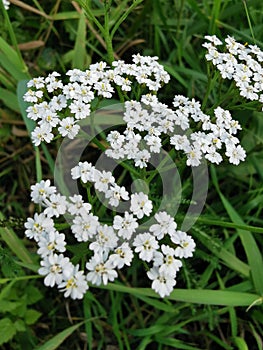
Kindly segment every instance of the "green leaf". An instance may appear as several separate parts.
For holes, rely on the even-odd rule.
[[[13,338],[16,333],[16,329],[12,321],[8,318],[4,318],[0,320],[0,345],[1,345],[9,341]]]
[[[4,89],[0,87],[0,98],[7,107],[16,112],[19,112],[19,107],[15,93],[6,89]]]
[[[36,310],[32,309],[28,309],[25,314],[24,318],[27,325],[31,325],[35,323],[39,318],[42,314],[42,313]]]
[[[81,322],[77,324],[66,329],[55,336],[48,341],[43,345],[42,345],[35,350],[54,350],[58,348],[65,340],[68,337],[84,323],[85,322]]]
[[[23,72],[23,79],[25,79],[25,78],[26,73],[22,71],[26,70],[24,65],[21,61],[17,53],[4,39],[0,37],[0,52],[2,53],[2,57],[4,57],[11,63],[9,64],[18,70],[18,71]],[[2,64],[3,62],[0,59],[0,61]]]
[[[19,319],[18,320],[14,322],[14,326],[18,332],[24,332],[26,329],[25,322],[23,320]]]
[[[3,299],[4,300],[0,300],[0,312],[3,313],[7,312],[11,312],[17,308],[21,306],[21,302],[17,301],[11,301]]]
[[[20,71],[15,65],[13,65],[9,58],[10,57],[5,56],[1,51],[0,53],[0,58],[1,66],[17,81],[28,78],[27,77],[27,73],[26,75],[25,73]]]
[[[27,298],[27,305],[31,305],[37,302],[43,298],[43,296],[41,292],[40,292],[38,288],[34,287],[33,285],[29,285],[26,290]]]

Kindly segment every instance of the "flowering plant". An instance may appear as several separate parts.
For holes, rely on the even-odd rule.
[[[215,36],[206,36],[207,41],[203,45],[207,50],[206,59],[211,62],[219,71],[223,79],[233,80],[241,96],[249,100],[253,101],[257,100],[262,103],[263,101],[263,72],[262,67],[263,57],[263,53],[257,45],[245,45],[238,42],[232,37],[228,36],[225,40],[225,46],[226,52],[220,52],[217,47],[223,45],[222,41]]]
[[[93,63],[86,71],[75,69],[66,72],[67,80],[63,81],[56,71],[45,77],[34,78],[27,83],[28,90],[24,96],[25,101],[31,103],[27,110],[28,118],[33,119],[37,124],[31,135],[33,144],[38,147],[42,142],[49,143],[53,140],[65,138],[72,141],[80,135],[85,138],[85,123],[90,122],[94,132],[96,125],[96,112],[104,101],[118,97],[122,107],[121,112],[122,125],[111,125],[111,129],[93,133],[92,140],[105,154],[109,158],[114,160],[116,169],[100,169],[94,161],[77,161],[70,171],[72,180],[81,182],[82,190],[67,196],[59,192],[57,186],[52,186],[50,180],[42,180],[31,187],[31,199],[41,209],[25,223],[27,237],[32,238],[37,242],[38,247],[37,251],[41,258],[39,274],[45,276],[44,282],[46,286],[57,287],[67,297],[80,300],[91,285],[105,284],[116,279],[118,275],[117,271],[132,264],[133,259],[142,261],[153,289],[162,297],[168,296],[172,291],[176,283],[176,276],[182,265],[182,259],[192,257],[196,246],[193,238],[180,227],[175,219],[176,210],[169,211],[172,206],[168,204],[179,200],[174,195],[165,203],[160,205],[158,189],[153,186],[153,181],[160,171],[165,173],[164,166],[171,159],[172,167],[176,168],[176,164],[182,167],[186,165],[195,169],[209,162],[219,164],[225,159],[236,166],[245,159],[246,154],[236,135],[241,126],[237,121],[232,119],[230,112],[218,106],[208,115],[201,108],[200,102],[180,95],[174,95],[172,108],[158,100],[158,90],[169,82],[170,76],[157,61],[157,57],[145,57],[138,54],[132,56],[132,63],[126,63],[121,60],[112,62],[111,67],[104,62]],[[74,249],[69,247],[77,241],[81,246],[81,261],[75,264]],[[212,51],[213,44],[204,44]],[[98,208],[98,197],[103,204]],[[168,177],[162,177],[163,181],[168,181]],[[66,223],[62,221],[62,217],[66,218]],[[107,119],[107,112],[102,118]],[[173,192],[170,184],[168,189]]]

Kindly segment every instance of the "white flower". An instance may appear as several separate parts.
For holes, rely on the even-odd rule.
[[[63,87],[63,83],[57,78],[61,75],[57,72],[51,72],[45,79],[46,87],[48,91],[50,93],[58,89],[62,89]]]
[[[46,235],[49,232],[51,232],[55,230],[54,225],[54,221],[50,218],[49,218],[43,213],[37,214],[39,213],[35,213],[33,220],[32,218],[28,218],[24,225],[26,229],[25,234],[28,238],[33,239],[38,242],[41,238],[41,237]]]
[[[144,138],[146,142],[149,147],[151,152],[156,153],[160,153],[160,148],[161,150],[162,145],[160,137],[152,135],[146,135]],[[147,165],[146,163],[145,167]]]
[[[70,139],[74,139],[74,138],[78,133],[80,129],[80,126],[76,124],[74,118],[70,117],[66,117],[60,121],[60,126],[58,129],[59,133],[64,137],[66,136]]]
[[[172,277],[163,272],[160,272],[158,268],[157,267],[153,267],[147,272],[147,276],[153,281],[151,286],[153,290],[157,293],[163,298],[166,296],[171,295],[169,294],[173,291],[173,287],[176,285],[176,280]]]
[[[124,200],[129,200],[129,195],[124,186],[121,187],[116,184],[112,185],[114,186],[110,186],[110,189],[106,191],[105,196],[107,198],[109,198],[109,204],[114,207],[118,207],[119,204],[121,199]]]
[[[81,178],[82,183],[86,183],[94,180],[94,176],[97,171],[96,171],[94,166],[90,163],[85,161],[86,162],[79,162],[78,165],[71,169],[71,175],[73,179],[76,179]]]
[[[143,218],[144,215],[149,216],[153,208],[152,201],[148,199],[148,196],[142,192],[140,192],[131,195],[131,205],[130,209],[139,219]]]
[[[65,245],[66,245],[65,239],[65,235],[54,230],[53,231],[47,232],[46,235],[42,235],[38,243],[39,248],[37,251],[38,254],[43,257],[55,253],[53,252],[58,252],[62,253],[66,251]]]
[[[176,250],[172,248],[167,245],[162,245],[161,248],[162,251],[164,256],[162,264],[160,264],[159,268],[159,272],[172,277],[173,278],[175,278],[176,275],[182,265],[182,262],[174,257],[176,256]]]
[[[35,90],[29,89],[24,95],[24,97],[23,97],[26,102],[37,103],[43,96],[43,91],[41,90]]]
[[[71,113],[75,115],[73,116],[77,119],[83,119],[89,116],[91,112],[90,107],[90,105],[78,100],[74,100],[69,106]]]
[[[62,109],[67,107],[67,99],[65,95],[61,94],[53,96],[49,104],[51,109],[58,111],[62,111]]]
[[[73,219],[73,224],[71,225],[71,229],[77,241],[82,242],[86,242],[89,240],[96,234],[98,225],[99,225],[98,221],[98,217],[93,215],[92,213],[86,213],[83,211]]]
[[[115,267],[119,269],[120,269],[125,265],[131,266],[130,265],[134,255],[133,254],[132,250],[129,245],[128,242],[124,242],[123,244],[115,249],[113,254],[110,255],[109,260],[112,264]]]
[[[49,110],[47,110],[42,114],[41,119],[39,123],[40,126],[46,124],[50,127],[56,127],[60,120],[59,121],[58,114],[56,112]]]
[[[40,263],[42,267],[39,268],[38,273],[41,275],[46,276],[44,280],[44,285],[52,287],[56,284],[60,284],[62,282],[64,273],[68,274],[73,268],[73,266],[68,257],[64,257],[63,254],[58,255],[56,254],[53,254],[46,256]]]
[[[94,92],[92,91],[90,86],[85,86],[82,83],[78,91],[77,92],[76,100],[80,102],[83,102],[88,105],[87,106],[87,107],[91,107],[87,104],[89,103],[94,99]]]
[[[205,158],[209,160],[212,164],[213,163],[219,164],[223,159],[221,155],[217,152],[216,151],[213,147],[212,149],[208,151],[208,152],[205,156]]]
[[[101,172],[97,171],[94,177],[94,186],[98,191],[106,193],[108,191],[109,187],[109,185],[113,185],[115,184],[115,180],[111,172],[108,172],[104,170]]]
[[[216,37],[216,35],[213,35],[209,36],[211,35],[206,35],[204,38],[208,40],[214,44],[216,46],[221,45],[223,44],[221,40]]]
[[[150,226],[149,231],[153,233],[155,237],[159,240],[163,238],[165,234],[169,234],[169,235],[175,232],[177,225],[174,220],[170,215],[165,212],[157,212],[154,217],[158,223],[159,224],[154,224]]]
[[[114,78],[114,80],[115,84],[119,85],[123,91],[131,91],[131,84],[132,82],[127,78],[121,77],[120,75],[116,75]]]
[[[119,131],[114,130],[109,133],[107,137],[107,141],[110,143],[111,147],[115,149],[116,148],[120,148],[122,145],[124,141],[125,137],[118,132]]]
[[[47,180],[42,180],[34,185],[31,186],[31,198],[34,203],[38,204],[42,204],[46,198],[49,198],[52,194],[56,193],[56,187],[54,186],[50,186],[51,183],[49,179]]]
[[[27,107],[26,112],[27,112],[27,116],[28,118],[33,120],[35,121],[40,118],[41,118],[41,106],[40,108],[39,104],[35,104],[32,106]]]
[[[96,285],[101,285],[102,283],[105,285],[109,282],[107,281],[112,281],[117,277],[117,273],[113,266],[111,261],[107,260],[105,263],[105,259],[100,255],[96,254],[86,263],[86,268],[90,271],[87,275],[87,280],[93,284]]]
[[[213,61],[211,62],[215,65],[219,65],[218,64],[222,63],[223,59],[222,55],[215,47],[211,46],[212,47],[208,47],[208,52],[205,56],[208,62],[209,61]]]
[[[77,98],[77,92],[79,89],[79,84],[75,82],[73,83],[69,83],[63,87],[63,93],[66,97],[66,98],[70,100],[73,99]]]
[[[39,146],[41,142],[46,141],[44,142],[50,143],[54,136],[51,132],[51,127],[49,124],[45,123],[37,127],[32,131],[31,136],[32,141],[35,146]]]
[[[8,10],[9,10],[10,3],[11,2],[7,0],[3,0],[3,4],[5,9]]]
[[[184,232],[182,231],[176,231],[175,233],[171,235],[171,241],[179,246],[175,248],[175,256],[181,258],[186,258],[191,257],[193,256],[193,252],[195,249],[196,244],[192,238]]]
[[[200,159],[201,161],[202,155],[200,151],[200,150],[193,148],[190,151],[186,152],[187,156],[187,159],[186,164],[189,166],[197,166],[201,164]]]
[[[106,253],[108,254],[109,252],[117,247],[118,238],[114,231],[112,227],[107,225],[100,225],[98,226],[97,227],[97,231],[96,235],[94,235],[93,239],[95,240],[89,245],[89,249],[93,250],[95,254],[102,254]]]
[[[114,91],[113,87],[111,86],[109,82],[105,81],[99,81],[101,82],[96,82],[94,85],[94,89],[98,91],[98,95],[101,95],[106,98],[111,98]]]
[[[159,248],[159,246],[158,242],[155,237],[150,234],[150,233],[147,232],[142,234],[138,234],[135,238],[133,242],[133,246],[135,247],[135,252],[139,253],[139,257],[143,260],[148,262],[152,260],[154,256],[154,252]]]
[[[186,135],[175,135],[170,138],[170,144],[175,146],[175,149],[178,150],[182,150],[186,152],[190,150],[190,143]]]
[[[71,297],[73,300],[78,299],[82,299],[89,287],[88,286],[86,278],[84,275],[84,271],[79,271],[79,265],[76,265],[70,272],[70,274],[66,274],[67,276],[63,280],[58,286],[61,292],[64,292],[64,297]]]
[[[113,224],[113,228],[117,231],[118,236],[128,240],[130,239],[133,233],[135,233],[136,229],[138,226],[138,224],[136,220],[133,216],[134,215],[130,214],[126,211],[124,214],[124,217],[117,215],[114,216]]]
[[[235,165],[237,165],[241,162],[239,161],[244,161],[245,157],[246,157],[246,153],[244,149],[239,145],[237,146],[227,147],[226,156],[229,157],[229,162]]]
[[[80,214],[83,212],[89,213],[92,207],[91,206],[89,203],[85,203],[81,195],[76,195],[69,197],[69,198],[72,203],[68,203],[68,211],[71,215]]]
[[[48,217],[56,216],[57,217],[66,213],[67,207],[68,201],[67,203],[66,197],[61,195],[62,194],[51,194],[49,198],[47,198],[44,200],[44,204],[47,206],[44,212]]]

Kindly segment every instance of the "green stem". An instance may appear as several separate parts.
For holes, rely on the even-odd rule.
[[[42,170],[40,156],[40,152],[38,147],[35,147],[36,156],[35,160],[36,164],[36,172],[37,182],[40,182],[42,179]]]
[[[111,1],[105,1],[104,6],[105,11],[104,16],[104,38],[105,40],[108,57],[108,63],[111,64],[114,60],[114,54],[112,42],[112,37],[110,34],[110,29],[109,16]]]
[[[211,90],[211,82],[212,82],[210,69],[210,65],[208,63],[207,69],[207,73],[208,79],[206,91],[205,96],[204,96],[201,108],[203,111],[205,107]]]
[[[92,9],[90,8],[91,6],[90,2],[89,2],[82,0],[77,0],[77,1],[84,10],[86,13],[88,18],[94,22],[102,34],[103,36],[104,34],[104,28],[94,15]]]

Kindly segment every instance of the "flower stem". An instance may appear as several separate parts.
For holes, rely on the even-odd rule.
[[[108,63],[111,64],[114,60],[114,54],[112,42],[112,38],[110,34],[109,15],[111,3],[111,1],[107,0],[105,0],[104,3],[104,10],[105,8],[104,17],[104,37],[106,45],[107,52],[108,58]]]

